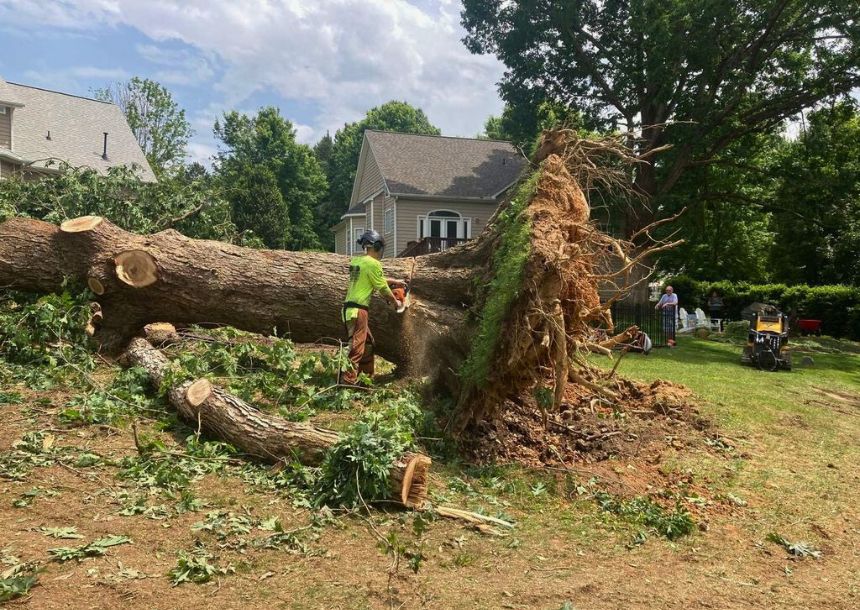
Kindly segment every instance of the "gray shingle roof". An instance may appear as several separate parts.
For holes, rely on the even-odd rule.
[[[144,181],[154,181],[155,177],[120,108],[114,104],[4,81],[0,77],[0,100],[23,106],[13,108],[13,128],[12,154],[28,162],[36,161],[35,166],[45,166],[45,159],[62,160],[75,167],[86,166],[105,174],[108,168],[119,165],[137,166],[138,175]],[[108,133],[107,160],[102,159],[104,132]],[[51,140],[46,139],[50,130]]]
[[[366,206],[364,202],[359,202],[350,207],[343,216],[361,214],[366,214]]]
[[[365,135],[390,193],[402,195],[423,195],[439,197],[491,199],[517,180],[526,161],[512,143],[492,140],[419,135],[367,130]]]

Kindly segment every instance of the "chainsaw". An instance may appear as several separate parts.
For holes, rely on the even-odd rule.
[[[401,314],[411,306],[410,288],[414,273],[415,265],[415,260],[413,256],[409,279],[397,283],[390,287],[394,296],[401,304],[397,309],[397,313]]]
[[[391,289],[394,296],[400,303],[400,305],[397,309],[397,313],[401,314],[410,307],[411,303],[410,288],[410,283],[408,280],[391,287]]]

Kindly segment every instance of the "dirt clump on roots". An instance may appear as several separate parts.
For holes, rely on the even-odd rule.
[[[691,392],[684,387],[662,379],[648,384],[617,378],[610,386],[619,398],[615,401],[598,398],[578,385],[569,383],[559,410],[548,415],[545,428],[541,411],[534,398],[510,399],[505,402],[499,417],[477,426],[466,450],[479,463],[516,463],[531,467],[562,467],[574,464],[592,464],[611,459],[624,458],[657,461],[666,450],[705,445],[705,439],[715,436],[712,424],[700,414],[691,400]]]

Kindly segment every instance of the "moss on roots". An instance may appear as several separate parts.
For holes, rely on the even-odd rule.
[[[478,289],[478,301],[482,306],[478,314],[479,322],[472,349],[462,367],[460,377],[464,385],[479,389],[486,385],[491,365],[495,359],[502,329],[523,286],[525,269],[530,253],[531,226],[528,215],[524,213],[536,190],[541,173],[539,169],[522,183],[508,205],[497,217],[498,247],[493,255],[491,268],[494,274],[487,282],[485,277]]]

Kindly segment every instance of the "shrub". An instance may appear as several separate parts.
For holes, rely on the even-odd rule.
[[[680,305],[690,310],[700,307],[706,308],[708,295],[715,289],[723,298],[726,317],[739,320],[743,308],[753,302],[766,302],[775,304],[792,317],[816,319],[822,320],[824,332],[829,335],[860,340],[860,287],[840,285],[814,286],[802,285],[788,286],[784,284],[751,284],[743,282],[701,282],[687,276],[677,276],[668,280],[679,296]]]

